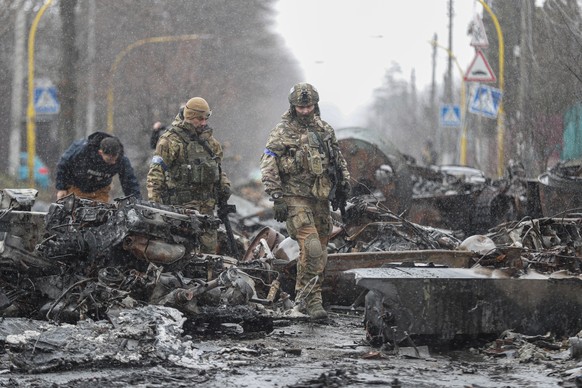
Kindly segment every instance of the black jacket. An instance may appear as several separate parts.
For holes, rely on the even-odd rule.
[[[127,196],[132,195],[137,198],[141,199],[139,184],[135,175],[129,159],[122,152],[114,165],[108,165],[98,153],[100,143],[102,139],[112,135],[102,132],[95,132],[85,139],[75,141],[62,155],[57,165],[56,174],[56,190],[66,190],[71,186],[75,186],[84,192],[90,193],[109,185],[112,181],[113,176],[118,174],[124,194]]]

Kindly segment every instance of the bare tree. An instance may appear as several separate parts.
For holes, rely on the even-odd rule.
[[[77,4],[77,0],[66,0],[59,3],[62,33],[62,57],[60,77],[58,85],[61,109],[59,120],[59,131],[61,143],[61,151],[67,148],[76,136],[75,110],[77,99],[77,88],[76,65],[78,54],[75,44],[76,44],[75,9]]]

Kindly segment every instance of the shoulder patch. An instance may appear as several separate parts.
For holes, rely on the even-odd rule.
[[[168,167],[161,156],[157,155],[154,155],[151,162],[152,164],[156,164],[161,166],[164,172],[168,170]]]
[[[269,149],[267,148],[264,149],[264,154],[268,155],[269,156],[276,157],[274,158],[278,157],[278,155]]]

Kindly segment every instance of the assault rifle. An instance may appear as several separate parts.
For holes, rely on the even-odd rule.
[[[217,213],[218,217],[222,222],[224,224],[228,240],[230,252],[231,255],[238,260],[240,259],[237,245],[234,236],[228,215],[231,213],[236,213],[236,206],[227,204],[227,199],[221,195],[222,170],[222,166],[218,157],[211,149],[206,140],[201,139],[196,134],[191,134],[189,138],[199,143],[214,160],[217,161],[218,167],[219,180],[215,187],[216,191]]]
[[[342,184],[344,181],[343,171],[339,164],[337,152],[336,152],[330,143],[328,147],[329,153],[329,164],[328,169],[330,178],[332,185],[329,196],[328,197],[331,203],[333,211],[339,209],[343,220],[345,216],[345,210],[349,193]]]
[[[217,213],[218,217],[222,222],[224,224],[229,245],[230,254],[239,261],[240,259],[238,249],[234,236],[230,222],[229,217],[229,213],[236,213],[236,205],[228,204],[226,199],[219,195],[218,194],[217,203]]]
[[[343,220],[345,216],[345,210],[349,193],[342,184],[344,181],[343,171],[339,163],[337,152],[331,143],[331,140],[327,143],[323,141],[320,134],[315,129],[313,132],[317,138],[321,146],[328,157],[329,162],[328,167],[328,171],[332,186],[328,198],[330,201],[334,211],[339,209]]]

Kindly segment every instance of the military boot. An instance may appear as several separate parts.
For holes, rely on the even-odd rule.
[[[323,307],[320,301],[313,301],[307,305],[307,312],[311,319],[316,320],[320,320],[327,319],[328,315],[326,311]]]

